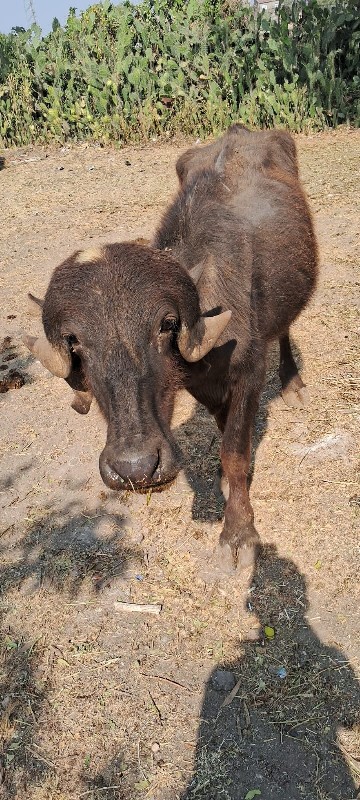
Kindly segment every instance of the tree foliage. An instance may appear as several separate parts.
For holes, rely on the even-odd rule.
[[[65,27],[55,24],[48,36],[43,37],[38,26],[0,38],[0,142],[5,146],[41,141],[91,138],[100,141],[134,141],[165,133],[215,133],[235,119],[261,127],[280,125],[294,131],[317,129],[347,121],[358,125],[360,100],[359,60],[360,38],[357,0],[333,0],[325,5],[321,0],[294,0],[291,4],[282,2],[275,19],[244,5],[225,4],[216,0],[173,0],[146,0],[136,7],[126,0],[121,6],[106,2],[92,6],[79,16],[71,8]]]

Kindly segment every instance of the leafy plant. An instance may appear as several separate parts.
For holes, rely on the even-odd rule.
[[[205,134],[217,132],[236,119],[261,127],[280,125],[294,131],[317,129],[347,121],[354,124],[359,123],[360,91],[359,67],[360,37],[357,0],[334,0],[329,4],[319,0],[281,2],[275,19],[242,5],[212,0],[172,0],[143,0],[141,5],[133,6],[129,1],[114,6],[107,0],[103,4],[91,6],[78,17],[72,8],[64,28],[57,21],[45,38],[37,26],[0,37],[0,145],[7,146],[54,140],[61,142],[71,138],[122,142],[137,141],[166,133]]]

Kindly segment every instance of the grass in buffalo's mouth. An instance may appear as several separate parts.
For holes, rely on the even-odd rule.
[[[161,492],[168,488],[172,484],[174,483],[177,477],[177,474],[168,479],[164,480],[160,483],[147,484],[146,486],[140,486],[132,484],[126,484],[120,491],[124,490],[129,492],[133,492],[141,494],[146,494],[156,492]]]

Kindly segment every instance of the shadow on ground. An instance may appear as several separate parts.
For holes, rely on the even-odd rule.
[[[214,671],[206,688],[199,731],[194,774],[189,786],[181,796],[182,800],[240,800],[260,797],[267,800],[350,800],[359,796],[347,762],[351,759],[351,731],[359,724],[360,690],[354,672],[339,648],[325,646],[314,633],[305,616],[308,608],[306,582],[292,561],[278,556],[274,546],[264,546],[250,585],[248,608],[261,630],[258,640],[239,645],[239,659]],[[264,635],[266,625],[268,634],[272,639]]]
[[[120,516],[105,514],[99,509],[91,520],[79,514],[69,505],[58,515],[50,515],[33,524],[17,545],[14,563],[0,569],[0,657],[1,661],[0,678],[0,794],[6,800],[16,797],[26,797],[32,786],[40,786],[42,779],[56,778],[56,767],[46,758],[36,743],[42,709],[47,702],[48,680],[44,671],[44,646],[35,626],[33,634],[25,636],[19,625],[5,623],[15,589],[32,595],[37,592],[41,606],[41,595],[48,590],[54,594],[54,602],[62,603],[76,598],[85,586],[87,593],[95,595],[114,578],[123,575],[128,565],[136,555],[126,544],[126,538],[122,539],[123,520]],[[11,475],[6,485],[12,485],[17,476]],[[0,563],[5,549],[3,544],[0,548]]]
[[[178,427],[174,432],[183,454],[184,470],[190,486],[194,494],[192,513],[193,519],[205,522],[214,522],[222,519],[224,515],[225,501],[220,488],[220,460],[221,434],[218,430],[214,419],[202,405],[198,404],[191,419]],[[249,486],[251,485],[255,464],[256,453],[267,430],[268,425],[269,407],[273,400],[281,395],[281,386],[278,372],[279,368],[279,353],[277,345],[270,352],[266,381],[261,395],[252,438],[252,454],[250,472],[248,479]],[[302,358],[300,350],[292,340],[291,345],[300,373],[302,368]]]

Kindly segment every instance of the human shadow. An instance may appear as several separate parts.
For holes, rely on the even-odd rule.
[[[100,507],[92,513],[91,519],[80,513],[74,504],[69,504],[58,513],[51,513],[39,520],[33,522],[18,542],[12,543],[6,535],[0,539],[0,673],[0,779],[1,795],[5,799],[28,796],[31,786],[40,786],[42,779],[56,778],[56,768],[42,748],[38,746],[41,716],[48,702],[49,680],[44,673],[44,653],[41,636],[31,617],[25,624],[8,614],[14,601],[14,593],[21,592],[30,597],[35,594],[42,598],[46,589],[51,592],[50,597],[71,601],[84,589],[88,597],[95,596],[115,578],[124,575],[127,568],[139,554],[129,546],[123,533],[124,521],[121,515],[108,514]],[[13,555],[5,559],[10,548]]]
[[[351,736],[359,721],[360,697],[359,684],[345,655],[337,647],[324,645],[315,634],[306,618],[308,605],[306,581],[293,562],[278,556],[275,546],[264,546],[258,560],[247,597],[247,609],[259,631],[255,641],[246,641],[239,645],[239,659],[214,670],[207,685],[202,709],[193,777],[180,800],[240,800],[257,797],[269,800],[352,800],[359,795],[348,764],[351,760]]]
[[[220,487],[220,470],[221,466],[220,455],[221,441],[222,437],[214,419],[208,412],[205,407],[198,403],[191,418],[176,428],[174,433],[183,455],[183,466],[187,480],[194,494],[192,513],[193,519],[205,522],[215,522],[220,520],[224,517],[225,500]],[[250,488],[254,472],[256,453],[267,430],[270,404],[281,395],[281,387],[279,375],[279,349],[275,345],[269,354],[266,380],[261,394],[253,431],[251,461],[248,483]],[[291,347],[300,371],[302,366],[302,358],[300,350],[292,340]]]

